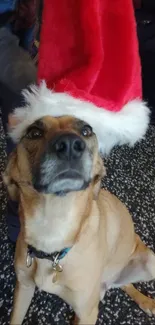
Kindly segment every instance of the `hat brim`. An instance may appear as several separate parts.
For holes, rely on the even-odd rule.
[[[44,116],[49,115],[56,117],[57,116],[69,115],[74,116],[89,123],[93,128],[97,136],[99,145],[99,149],[103,155],[107,155],[115,145],[119,145],[128,144],[132,146],[144,137],[149,124],[149,119],[150,111],[145,102],[139,99],[136,99],[127,103],[120,111],[116,112],[109,111],[105,108],[98,107],[91,103],[81,100],[75,98],[66,93],[56,93],[47,88],[46,83],[42,82],[39,86],[32,86],[30,91],[26,90],[23,92],[25,99],[25,106],[15,110],[13,114],[15,118],[20,122],[9,131],[9,135],[16,144],[19,141],[27,127],[36,120]]]

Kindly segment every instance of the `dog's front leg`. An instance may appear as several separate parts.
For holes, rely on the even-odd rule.
[[[14,293],[13,309],[12,311],[10,324],[13,325],[21,325],[23,321],[30,304],[33,296],[34,294],[35,286],[32,282],[31,285],[27,286],[17,281]]]
[[[95,325],[97,321],[98,313],[98,305],[96,306],[92,309],[90,313],[81,313],[81,315],[79,315],[79,318],[76,314],[74,321],[74,325]]]

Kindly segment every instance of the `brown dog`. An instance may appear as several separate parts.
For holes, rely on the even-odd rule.
[[[98,146],[96,137],[91,127],[83,122],[72,117],[64,117],[54,118],[47,116],[35,122],[26,129],[10,159],[4,176],[4,180],[8,188],[11,198],[19,201],[19,212],[21,224],[21,231],[16,245],[15,266],[17,281],[14,296],[13,312],[11,318],[11,324],[21,324],[30,304],[36,286],[47,292],[56,294],[72,306],[75,311],[77,324],[95,324],[97,319],[99,302],[110,287],[122,287],[139,305],[144,311],[150,314],[155,314],[155,300],[146,297],[139,292],[130,284],[139,281],[148,281],[155,278],[155,256],[152,251],[143,244],[139,237],[135,234],[132,220],[126,208],[116,197],[100,187],[100,181],[105,172],[102,161],[98,152]]]

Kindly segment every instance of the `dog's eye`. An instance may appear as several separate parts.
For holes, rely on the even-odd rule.
[[[87,125],[85,125],[82,129],[81,133],[82,133],[83,136],[88,137],[92,135],[93,131],[91,126]]]
[[[34,140],[42,137],[43,135],[43,130],[40,129],[36,127],[34,127],[30,128],[27,132],[26,137],[27,139],[31,139]]]

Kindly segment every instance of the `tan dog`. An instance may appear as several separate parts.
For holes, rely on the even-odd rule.
[[[139,281],[148,281],[155,278],[155,256],[151,250],[145,246],[135,233],[132,219],[126,208],[116,197],[100,187],[100,181],[105,172],[98,150],[97,139],[90,126],[72,117],[66,117],[54,118],[47,116],[37,121],[26,129],[16,149],[10,157],[4,177],[11,198],[19,200],[19,212],[21,224],[21,231],[16,245],[15,266],[17,281],[14,296],[13,312],[11,318],[11,324],[21,324],[29,307],[36,286],[45,291],[59,296],[72,306],[76,314],[75,324],[95,324],[97,319],[99,301],[104,297],[106,290],[112,287],[122,287],[139,305],[144,311],[150,314],[155,314],[155,301],[146,297],[139,292],[130,284]]]

